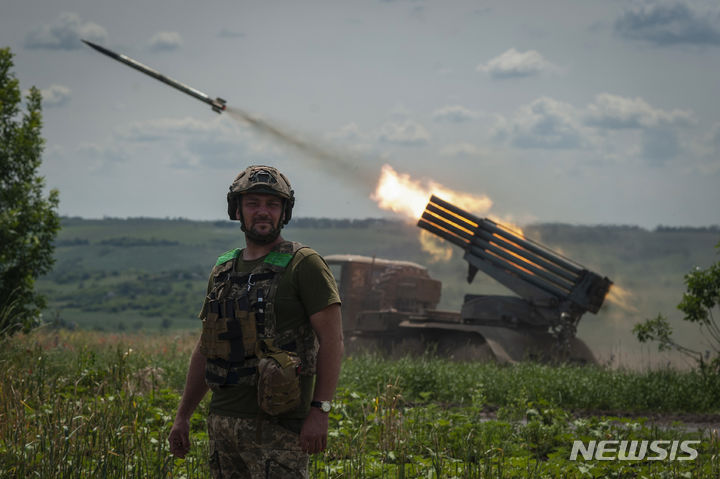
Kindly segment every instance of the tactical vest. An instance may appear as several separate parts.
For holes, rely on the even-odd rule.
[[[212,284],[203,312],[203,326],[201,340],[201,352],[207,357],[205,379],[211,389],[234,384],[257,385],[258,352],[264,351],[269,347],[295,352],[300,358],[299,374],[310,375],[315,374],[318,345],[315,334],[309,323],[299,328],[279,330],[275,310],[275,297],[280,280],[297,251],[304,247],[298,243],[286,241],[280,243],[256,266],[249,272],[236,272],[236,265],[241,253],[240,249],[231,250],[219,257],[211,274]]]

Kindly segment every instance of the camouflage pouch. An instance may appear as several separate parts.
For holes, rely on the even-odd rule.
[[[255,313],[237,309],[235,314],[240,324],[242,334],[243,348],[247,355],[253,354],[256,350],[256,342],[257,334]]]
[[[300,385],[297,369],[300,364],[300,359],[294,352],[275,350],[270,352],[263,354],[258,363],[258,406],[266,413],[271,416],[276,416],[296,408],[300,403],[301,396]]]
[[[227,332],[227,320],[224,318],[218,318],[218,314],[210,313],[203,321],[203,325],[201,337],[201,346],[200,350],[207,358],[212,359],[218,358],[228,360],[230,355],[230,343],[226,340],[221,340],[217,337],[223,333]]]

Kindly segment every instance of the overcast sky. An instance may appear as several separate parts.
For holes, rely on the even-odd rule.
[[[289,176],[297,194],[296,216],[365,218],[390,216],[369,199],[375,177],[384,163],[419,180],[433,180],[449,188],[490,196],[493,214],[523,222],[562,222],[583,224],[720,225],[720,7],[717,1],[409,1],[194,1],[0,0],[0,46],[10,46],[15,55],[15,71],[24,90],[34,85],[43,91],[46,147],[42,170],[49,186],[60,189],[60,213],[87,217],[138,216],[219,219],[225,214],[225,193],[235,174],[250,164],[274,164]],[[81,37],[97,42],[276,125],[330,153],[318,159],[278,143],[225,113],[217,115],[206,105],[98,53],[79,42]]]

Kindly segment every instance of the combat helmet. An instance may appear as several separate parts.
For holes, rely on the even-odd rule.
[[[228,215],[231,220],[238,220],[243,218],[236,218],[235,213],[237,209],[240,196],[247,193],[259,193],[275,195],[283,199],[283,208],[284,212],[283,225],[286,225],[290,221],[295,201],[294,194],[289,181],[280,171],[273,167],[261,165],[254,165],[247,168],[237,176],[230,186],[227,196],[228,210]]]

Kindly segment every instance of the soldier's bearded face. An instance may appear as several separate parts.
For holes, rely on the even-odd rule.
[[[283,200],[277,196],[266,194],[247,194],[242,196],[241,203],[244,230],[247,238],[258,244],[268,244],[272,242],[279,236],[281,228],[280,227],[283,215]]]

